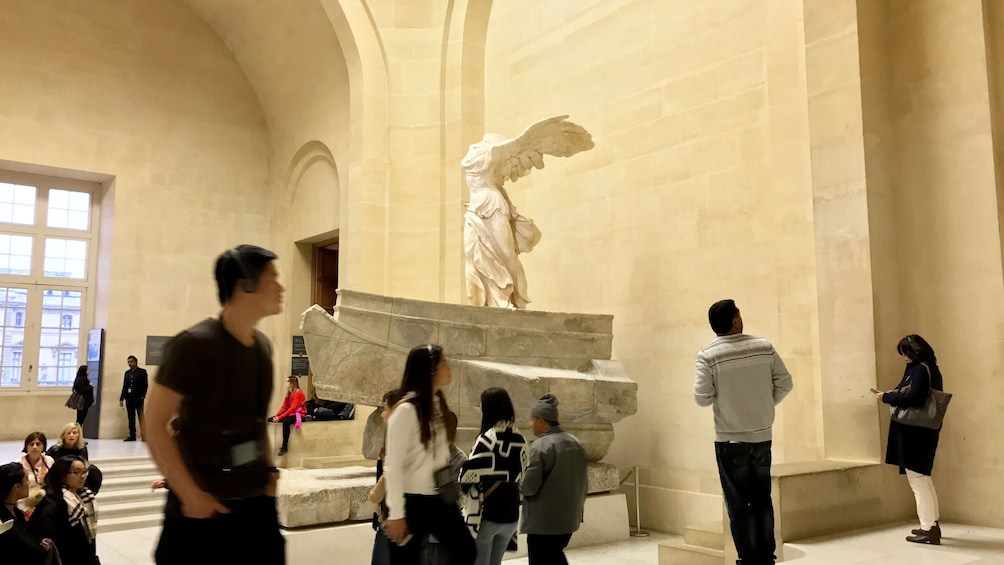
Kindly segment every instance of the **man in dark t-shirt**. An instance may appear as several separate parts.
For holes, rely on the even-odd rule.
[[[145,416],[149,427],[148,441],[151,452],[170,488],[165,506],[164,524],[154,558],[158,564],[244,563],[285,564],[285,549],[277,518],[275,497],[278,472],[272,461],[265,425],[274,382],[270,340],[254,328],[262,318],[281,312],[283,288],[278,281],[274,253],[256,246],[242,245],[221,254],[214,265],[218,296],[223,308],[218,318],[208,318],[174,336],[165,349],[164,359],[148,395]],[[167,430],[173,418],[174,435]]]

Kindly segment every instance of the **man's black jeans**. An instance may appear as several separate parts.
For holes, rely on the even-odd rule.
[[[568,565],[568,562],[564,554],[564,550],[570,541],[572,534],[567,534],[554,535],[534,534],[527,534],[527,543],[528,559],[529,565]]]
[[[731,442],[715,442],[716,458],[726,506],[731,524],[731,532],[738,554],[737,565],[773,565],[775,561],[774,514],[771,498],[771,441],[757,443]]]

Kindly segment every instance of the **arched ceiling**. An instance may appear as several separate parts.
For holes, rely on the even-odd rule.
[[[302,127],[303,115],[324,115],[348,105],[348,76],[345,60],[335,32],[325,11],[317,0],[294,2],[235,2],[231,0],[183,0],[213,29],[232,53],[256,92],[274,139],[295,134]]]

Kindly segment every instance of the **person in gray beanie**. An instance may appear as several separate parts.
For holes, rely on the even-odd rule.
[[[576,437],[559,427],[558,398],[549,393],[541,397],[531,409],[530,426],[537,438],[530,446],[529,463],[519,490],[524,497],[521,532],[527,534],[529,565],[567,565],[564,549],[583,520],[584,504],[588,486],[587,477],[588,458],[585,450]]]

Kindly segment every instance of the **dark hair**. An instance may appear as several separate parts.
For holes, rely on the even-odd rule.
[[[399,401],[401,396],[402,396],[399,388],[395,388],[388,391],[383,395],[382,400],[383,404],[391,407]]]
[[[47,441],[46,437],[44,433],[39,431],[29,433],[24,440],[24,446],[22,452],[27,454],[27,446],[35,440],[39,440],[42,444],[42,449],[43,455],[47,447]]]
[[[0,499],[5,501],[13,489],[22,482],[26,474],[23,466],[18,462],[13,462],[0,466]]]
[[[730,331],[734,320],[739,311],[733,299],[725,299],[714,303],[709,309],[708,315],[710,324],[713,331],[718,335],[724,335]]]
[[[937,362],[934,350],[926,340],[917,334],[910,334],[901,339],[897,345],[896,349],[899,354],[907,357],[914,362],[926,362],[935,363]]]
[[[87,462],[81,457],[74,455],[66,455],[55,460],[45,477],[45,489],[47,493],[53,494],[58,496],[65,485],[65,479],[70,473],[73,463],[80,461],[87,470]]]
[[[127,361],[132,360],[132,361],[136,361],[138,364],[138,360],[134,355],[130,355],[127,357]]]
[[[214,271],[220,305],[226,304],[233,296],[237,283],[245,280],[244,287],[247,292],[252,292],[256,288],[260,277],[270,263],[279,257],[274,253],[258,246],[244,244],[224,252],[218,256],[215,262]]]
[[[432,436],[433,400],[432,381],[443,356],[442,347],[430,344],[417,346],[410,351],[408,355],[400,388],[402,396],[412,392],[416,395],[408,401],[416,406],[420,426],[420,436],[423,444],[426,448]],[[444,395],[442,391],[437,392],[441,415],[445,415],[450,412]],[[452,434],[447,428],[448,440],[451,444],[455,438],[455,428]]]
[[[75,377],[79,378],[82,376],[86,376],[87,374],[88,366],[86,365],[83,365],[79,366]]]
[[[493,427],[497,422],[511,422],[515,420],[514,408],[510,397],[504,388],[496,387],[485,389],[481,394],[480,399],[482,415],[480,433],[484,433]]]

